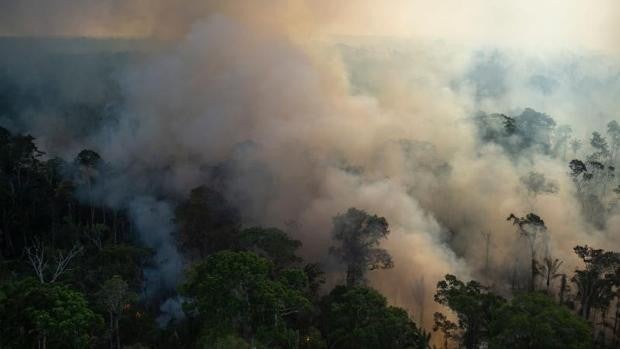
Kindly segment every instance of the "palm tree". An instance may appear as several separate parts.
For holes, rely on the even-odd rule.
[[[540,264],[538,269],[540,274],[545,278],[546,284],[546,292],[549,293],[550,286],[552,281],[559,277],[563,275],[558,272],[560,268],[563,263],[563,261],[549,257],[545,257],[542,264]]]

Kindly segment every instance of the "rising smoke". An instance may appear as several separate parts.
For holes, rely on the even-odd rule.
[[[296,221],[294,235],[304,243],[302,254],[309,260],[321,261],[337,280],[339,268],[327,257],[331,217],[355,206],[386,217],[393,230],[385,246],[394,257],[396,268],[371,274],[370,281],[395,303],[418,312],[425,303],[426,325],[431,324],[433,286],[446,272],[487,281],[500,290],[506,289],[514,265],[528,263],[523,242],[505,217],[511,212],[524,214],[534,209],[549,226],[548,247],[552,256],[564,259],[566,269],[575,265],[571,247],[586,243],[611,249],[620,247],[612,235],[620,223],[619,217],[611,217],[605,230],[598,230],[582,218],[566,163],[534,152],[515,158],[499,145],[482,143],[471,119],[479,110],[517,114],[527,106],[551,115],[560,123],[570,123],[580,137],[600,128],[619,110],[620,70],[613,60],[617,52],[609,27],[620,12],[611,0],[592,10],[585,1],[555,2],[556,7],[527,1],[502,8],[493,1],[474,1],[460,16],[452,14],[458,0],[429,6],[419,1],[352,2],[278,0],[259,2],[229,1],[120,1],[84,2],[56,0],[34,10],[36,0],[2,8],[0,33],[18,35],[147,36],[152,45],[131,57],[120,58],[107,69],[86,69],[84,76],[106,76],[115,88],[108,115],[89,130],[68,132],[73,124],[53,112],[65,104],[20,112],[16,120],[1,119],[14,129],[32,132],[51,153],[74,154],[83,147],[94,148],[115,170],[92,194],[103,204],[128,209],[143,243],[156,251],[154,268],[147,271],[147,289],[172,291],[180,279],[184,263],[174,244],[173,206],[198,185],[223,186],[226,198],[240,209],[244,223],[283,227]],[[68,75],[58,98],[68,102],[111,99],[95,81],[72,81]],[[539,196],[533,203],[520,179],[533,169],[554,180],[559,193]],[[582,31],[580,11],[588,8],[601,25],[596,31]],[[564,18],[562,30],[545,21],[555,14]],[[214,178],[213,167],[226,167],[226,181]],[[64,10],[80,15],[68,22],[56,20]],[[173,314],[179,304],[171,298],[161,310]],[[485,234],[490,234],[490,268],[485,255]],[[88,67],[101,67],[103,63],[96,59]],[[534,33],[529,21],[539,25]],[[419,279],[427,290],[421,293]],[[15,58],[14,67],[24,64]]]

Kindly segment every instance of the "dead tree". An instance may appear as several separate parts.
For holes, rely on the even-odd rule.
[[[68,267],[70,262],[83,251],[83,246],[76,244],[66,254],[61,251],[57,252],[54,257],[50,257],[44,244],[37,240],[35,240],[32,245],[25,248],[25,253],[29,264],[33,270],[36,276],[41,283],[54,283],[64,273],[70,270]],[[47,271],[52,269],[51,276]]]
[[[482,232],[480,232],[484,240],[485,244],[485,262],[484,273],[486,278],[489,278],[490,266],[490,257],[491,237],[491,233],[489,232],[486,233],[481,231]]]

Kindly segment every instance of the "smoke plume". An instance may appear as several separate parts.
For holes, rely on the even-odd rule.
[[[551,255],[565,260],[565,269],[576,266],[571,247],[585,243],[610,249],[620,247],[613,235],[620,221],[614,214],[604,230],[595,228],[582,217],[565,161],[525,149],[517,159],[501,146],[481,141],[472,118],[480,111],[518,114],[527,106],[553,116],[559,124],[570,123],[579,137],[604,126],[619,108],[620,68],[614,62],[618,42],[611,27],[620,13],[614,1],[604,1],[593,9],[585,1],[513,2],[505,8],[493,1],[476,0],[463,9],[460,1],[443,1],[433,6],[421,1],[205,1],[118,1],[86,2],[55,0],[36,9],[34,0],[0,6],[0,33],[15,35],[143,36],[152,40],[148,47],[102,73],[87,71],[84,76],[108,76],[118,102],[93,130],[69,132],[65,116],[37,108],[11,122],[12,128],[30,130],[53,152],[73,155],[81,146],[95,149],[116,171],[96,192],[97,199],[110,206],[128,208],[144,244],[156,250],[156,267],[146,277],[152,288],[174,289],[184,265],[174,245],[173,206],[198,185],[225,185],[227,199],[240,209],[244,223],[283,227],[295,221],[294,237],[302,241],[304,258],[322,262],[336,280],[341,269],[327,257],[332,217],[353,206],[387,217],[392,232],[385,246],[395,259],[395,269],[371,273],[371,284],[385,293],[393,303],[424,314],[423,323],[429,327],[434,305],[432,296],[435,284],[446,273],[483,280],[500,290],[507,290],[515,264],[521,273],[529,262],[522,239],[506,218],[510,212],[523,216],[532,210],[544,218],[549,230],[545,245]],[[537,196],[533,202],[519,179],[534,169],[557,182],[558,194]],[[68,89],[62,100],[84,99],[84,89]],[[227,168],[224,184],[213,176],[213,167]],[[583,31],[586,19],[599,18],[597,28]],[[173,314],[175,301],[169,300],[165,312]]]

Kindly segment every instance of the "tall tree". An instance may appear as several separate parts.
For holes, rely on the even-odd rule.
[[[587,246],[577,246],[573,249],[585,265],[585,269],[577,269],[571,280],[577,287],[577,294],[580,305],[579,314],[586,319],[590,319],[591,310],[594,308],[603,309],[608,307],[614,296],[613,288],[618,285],[620,270],[620,255],[615,252],[611,252],[600,249],[594,249],[586,245]]]
[[[555,279],[562,276],[564,274],[559,273],[559,269],[564,262],[558,259],[554,259],[548,256],[543,259],[543,263],[538,265],[539,272],[545,280],[546,292],[549,293],[550,291],[551,282]]]
[[[89,200],[91,215],[91,225],[94,225],[95,217],[95,209],[93,191],[93,187],[100,174],[99,167],[101,164],[101,158],[99,154],[92,150],[84,149],[75,157],[75,163],[78,168],[78,173],[77,182],[80,184],[85,184],[87,189],[87,196]]]
[[[203,324],[203,330],[208,337],[215,338],[231,334],[239,335],[250,343],[258,342],[270,347],[279,348],[282,342],[288,342],[294,337],[295,331],[289,327],[289,319],[303,312],[309,311],[310,303],[301,289],[308,283],[303,272],[286,272],[279,281],[271,278],[272,263],[251,252],[238,252],[222,251],[211,255],[201,262],[193,266],[188,273],[185,283],[181,287],[181,293],[187,300],[184,306],[187,313],[196,318]]]
[[[458,279],[453,275],[446,275],[444,280],[437,283],[437,290],[434,298],[436,302],[449,308],[457,315],[458,321],[458,329],[462,331],[461,340],[464,347],[468,349],[475,349],[488,338],[488,334],[489,324],[492,319],[494,311],[499,306],[504,303],[504,299],[488,291],[488,289],[477,282],[472,280],[466,283]],[[436,328],[444,329],[448,323],[446,316],[435,315],[436,324]],[[451,337],[456,337],[452,333]]]
[[[243,250],[248,250],[253,252],[272,261],[276,270],[277,271],[293,266],[303,261],[300,257],[296,255],[297,251],[302,245],[300,241],[292,239],[284,232],[276,228],[270,228],[252,227],[241,231],[236,240],[237,245]]]
[[[586,322],[570,312],[567,308],[557,304],[548,296],[538,293],[527,293],[518,295],[497,310],[494,318],[490,324],[490,328],[488,348],[493,349],[587,349],[592,347],[591,331],[589,326]]]
[[[544,174],[532,171],[531,171],[526,175],[521,177],[520,180],[526,189],[528,194],[528,198],[530,202],[530,206],[533,208],[537,198],[539,195],[552,194],[557,193],[559,189],[558,188],[557,182],[547,179]]]
[[[109,314],[109,319],[110,349],[121,349],[121,344],[119,322],[121,316],[123,312],[130,303],[138,297],[130,291],[129,286],[120,276],[116,275],[105,281],[97,295],[99,301]]]
[[[594,161],[598,162],[605,163],[609,160],[611,154],[609,148],[606,138],[602,136],[599,132],[593,132],[590,140],[590,144],[594,151],[588,158],[589,161]]]
[[[386,250],[379,248],[380,240],[387,238],[389,232],[389,226],[386,219],[375,215],[371,215],[364,211],[354,208],[349,208],[346,213],[337,216],[333,218],[333,224],[332,237],[340,245],[330,248],[330,253],[338,257],[346,266],[346,284],[351,287],[365,283],[365,276],[368,270],[392,268],[393,264],[392,258]]]
[[[1,291],[6,297],[0,297],[0,346],[7,348],[83,348],[92,347],[97,330],[102,324],[102,319],[88,307],[88,303],[82,294],[60,284],[42,284],[32,278],[10,282],[4,285]]]
[[[195,257],[203,258],[212,253],[235,247],[236,239],[240,224],[240,214],[225,198],[220,192],[204,186],[200,186],[192,190],[188,199],[177,206],[175,213],[179,231],[179,241],[182,249]]]
[[[618,153],[619,148],[620,150],[620,125],[617,121],[613,120],[607,124],[607,133],[610,140],[610,160],[615,164]]]
[[[337,286],[323,301],[323,331],[330,348],[349,349],[372,349],[376,348],[395,349],[426,349],[425,335],[421,332],[409,317],[404,309],[388,306],[386,298],[373,289],[365,287],[349,287]]]
[[[532,292],[535,287],[536,276],[538,275],[537,260],[536,261],[537,251],[537,245],[539,240],[543,237],[542,235],[547,233],[547,228],[543,220],[537,215],[533,213],[529,213],[524,217],[518,217],[511,213],[507,220],[512,221],[518,228],[519,234],[527,240],[530,251],[531,270],[529,284],[529,288]]]

